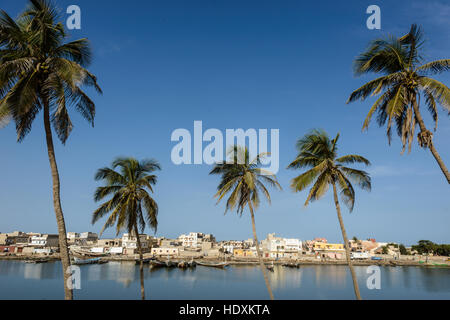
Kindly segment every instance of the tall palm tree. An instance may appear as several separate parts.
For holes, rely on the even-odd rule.
[[[271,201],[270,195],[264,183],[281,190],[281,188],[274,174],[267,170],[260,168],[261,164],[261,159],[268,154],[258,154],[255,159],[251,159],[247,148],[238,146],[230,147],[227,153],[233,161],[232,163],[217,163],[209,174],[217,174],[221,175],[221,180],[215,197],[218,198],[218,204],[227,194],[231,194],[227,200],[225,214],[228,210],[232,211],[235,207],[238,215],[241,217],[245,208],[247,205],[251,216],[253,236],[262,273],[271,299],[274,299],[265,268],[256,232],[255,217],[254,212],[258,207],[260,202],[260,198],[259,194],[262,193],[269,202]]]
[[[438,117],[437,102],[450,114],[450,89],[444,84],[428,76],[450,70],[450,59],[444,59],[430,62],[423,64],[421,53],[423,33],[420,27],[412,25],[408,34],[400,38],[391,37],[386,39],[377,39],[372,42],[367,50],[357,57],[354,63],[355,74],[360,75],[372,72],[382,74],[379,78],[370,81],[352,93],[347,102],[348,103],[358,100],[365,100],[368,96],[381,94],[370,109],[363,126],[363,130],[367,129],[374,113],[378,112],[377,121],[380,127],[387,123],[387,132],[389,144],[391,140],[391,130],[392,122],[395,121],[397,132],[401,138],[403,147],[402,154],[408,144],[409,153],[417,123],[420,129],[418,136],[418,142],[421,147],[429,149],[434,157],[447,180],[450,184],[450,174],[433,143],[433,134],[427,129],[419,108],[421,96],[435,123],[435,131],[437,127]]]
[[[62,24],[57,22],[58,18],[56,10],[49,2],[42,0],[31,0],[27,9],[21,14],[17,20],[13,20],[6,12],[0,10],[0,123],[4,125],[11,119],[15,122],[18,142],[22,141],[31,130],[33,121],[39,112],[43,111],[43,116],[47,148],[51,171],[53,186],[53,202],[58,227],[60,255],[63,267],[65,299],[73,299],[73,293],[69,284],[71,280],[70,261],[66,236],[66,230],[60,196],[60,180],[55,155],[51,125],[64,145],[73,128],[68,111],[69,107],[73,107],[88,121],[93,125],[95,113],[95,103],[81,90],[82,86],[91,86],[101,93],[101,88],[97,85],[96,77],[84,68],[89,65],[91,58],[91,53],[88,41],[84,39],[69,42],[65,42],[68,36]]]
[[[143,261],[142,245],[140,240],[139,231],[143,232],[147,223],[156,233],[157,225],[158,205],[148,192],[153,192],[152,185],[155,185],[157,181],[157,176],[151,173],[161,169],[159,164],[154,160],[147,160],[139,161],[133,158],[118,158],[112,162],[112,168],[107,167],[99,169],[96,174],[95,181],[104,180],[106,185],[97,188],[93,198],[97,202],[102,200],[106,197],[111,196],[109,200],[100,205],[98,209],[94,211],[92,218],[92,225],[107,214],[110,213],[103,228],[100,233],[100,236],[105,229],[116,225],[116,231],[118,235],[122,230],[127,230],[129,234],[135,236],[139,253],[140,271],[141,299],[145,300]]]
[[[314,130],[298,140],[297,145],[298,154],[296,158],[287,168],[295,169],[308,168],[308,170],[295,178],[291,182],[291,188],[296,192],[300,192],[312,185],[304,205],[307,206],[310,201],[318,200],[325,195],[331,185],[332,186],[335,205],[343,238],[347,261],[352,277],[356,299],[361,300],[358,284],[350,256],[349,242],[347,236],[342,217],[337,190],[339,190],[341,198],[347,206],[351,212],[353,210],[355,199],[355,193],[352,183],[356,184],[363,189],[370,191],[371,187],[371,180],[367,172],[343,166],[347,164],[360,163],[366,165],[370,165],[369,161],[363,157],[358,155],[347,155],[338,157],[337,150],[337,142],[339,138],[339,134],[331,141],[326,132],[322,130]]]

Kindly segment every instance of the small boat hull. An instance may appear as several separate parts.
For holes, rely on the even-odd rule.
[[[103,264],[108,262],[106,261],[104,261],[99,258],[88,259],[82,260],[84,259],[79,259],[75,257],[73,262],[71,263],[74,265],[82,265],[99,264]]]
[[[166,264],[163,262],[156,260],[152,260],[154,261],[149,262],[149,267],[150,269],[154,269],[164,267],[166,267]]]
[[[197,262],[198,265],[208,267],[220,268],[224,268],[229,265],[229,264],[225,262],[221,263],[217,263],[203,262]]]

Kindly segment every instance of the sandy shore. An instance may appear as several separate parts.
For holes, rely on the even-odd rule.
[[[395,259],[371,260],[352,260],[354,266],[367,266],[371,265],[386,266],[390,266],[394,267],[399,266],[422,266],[427,267],[431,266],[436,267],[450,267],[450,262],[441,259],[437,261],[433,260],[429,260],[427,264],[423,261],[409,259],[393,260]],[[346,260],[321,260],[309,258],[304,258],[297,260],[278,260],[264,259],[264,262],[276,265],[280,265],[288,263],[295,263],[300,266],[305,265],[347,265]],[[27,261],[59,261],[59,254],[47,255],[35,255],[31,256],[19,255],[5,255],[0,255],[0,260]],[[139,256],[102,256],[101,259],[105,261],[136,261]],[[254,259],[235,259],[233,258],[226,261],[231,265],[257,265],[258,261]],[[194,258],[194,260],[213,262],[223,262],[223,259],[211,258],[204,257],[202,258]],[[170,260],[177,261],[189,261],[191,258],[181,257],[175,258],[175,257]],[[149,255],[144,255],[144,259],[152,257]],[[161,258],[162,262],[168,259],[166,258]],[[90,257],[82,257],[86,259]]]

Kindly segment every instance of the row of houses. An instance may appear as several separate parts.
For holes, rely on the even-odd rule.
[[[193,256],[197,255],[208,256],[232,256],[238,258],[257,258],[256,246],[253,239],[242,240],[229,240],[217,242],[213,235],[196,232],[191,232],[172,239],[161,237],[157,238],[144,234],[138,235],[144,253],[149,253],[156,256],[173,256],[188,255]],[[330,243],[324,238],[316,238],[312,240],[302,241],[300,239],[279,237],[272,233],[259,243],[264,258],[279,259],[296,259],[303,255],[313,255],[324,258],[342,259],[345,255],[344,244]],[[88,232],[80,233],[68,232],[67,236],[69,247],[72,251],[80,251],[98,254],[125,255],[130,255],[138,253],[137,237],[133,234],[124,233],[121,238],[99,239],[96,233]],[[0,234],[0,252],[25,253],[49,253],[58,249],[58,235],[16,232]],[[352,251],[362,252],[377,253],[380,248],[384,244],[376,242],[374,238],[366,240],[349,240],[349,246]]]
[[[29,233],[25,233],[20,231],[15,231],[11,233],[0,233],[0,253],[21,253],[25,254],[44,253],[50,253],[58,250],[59,244],[59,239],[58,235],[50,234]]]

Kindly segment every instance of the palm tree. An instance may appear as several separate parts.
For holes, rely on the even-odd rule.
[[[258,208],[260,201],[259,193],[262,193],[269,202],[271,201],[270,195],[264,183],[281,190],[281,187],[277,181],[276,176],[269,171],[261,168],[261,161],[267,154],[260,154],[251,161],[248,149],[238,146],[230,147],[227,153],[233,161],[230,163],[217,163],[209,174],[220,174],[222,177],[215,197],[218,198],[218,204],[227,194],[231,194],[227,200],[225,213],[229,210],[233,211],[235,207],[238,215],[241,217],[245,208],[247,205],[251,216],[253,235],[261,270],[271,299],[274,299],[267,275],[257,237],[254,212]]]
[[[11,120],[15,122],[18,142],[22,141],[31,130],[33,122],[39,112],[43,110],[43,116],[47,148],[51,171],[53,186],[53,202],[58,227],[60,255],[63,267],[65,299],[73,299],[73,293],[69,284],[71,280],[70,261],[67,243],[65,222],[60,199],[60,180],[55,155],[52,133],[52,126],[61,142],[65,144],[73,128],[68,111],[68,107],[74,107],[88,121],[93,125],[95,113],[95,103],[82,91],[81,86],[91,86],[101,93],[101,89],[97,84],[95,76],[85,69],[89,64],[91,59],[91,53],[88,41],[84,39],[69,42],[65,42],[68,36],[62,24],[57,22],[58,16],[54,7],[45,0],[31,0],[29,6],[15,22],[5,11],[0,11],[0,123],[4,125]]]
[[[355,193],[352,183],[355,183],[363,189],[370,191],[371,187],[371,180],[367,172],[344,166],[346,164],[361,163],[365,165],[370,165],[369,161],[363,157],[358,155],[346,155],[338,158],[337,149],[337,142],[339,138],[339,134],[331,141],[326,132],[322,130],[314,130],[298,140],[297,144],[298,154],[296,158],[287,168],[295,169],[308,168],[308,170],[295,178],[291,182],[291,187],[296,193],[305,190],[308,186],[312,185],[304,205],[307,206],[310,201],[318,200],[325,195],[331,185],[333,189],[333,195],[339,222],[343,238],[347,261],[352,277],[356,297],[359,301],[361,298],[357,281],[350,255],[349,243],[341,214],[341,212],[337,190],[339,189],[341,198],[348,207],[350,212],[353,210],[355,199]]]
[[[369,96],[382,93],[372,106],[363,125],[363,130],[367,129],[374,113],[378,112],[377,121],[380,127],[387,123],[387,132],[389,144],[391,140],[391,130],[392,122],[395,121],[397,132],[401,138],[404,152],[407,144],[410,152],[416,126],[418,123],[420,130],[418,137],[418,142],[421,147],[429,149],[434,157],[449,183],[450,183],[450,174],[433,143],[433,135],[426,127],[419,109],[421,97],[424,101],[434,121],[436,131],[438,119],[437,102],[450,114],[450,89],[445,85],[437,80],[426,76],[441,73],[450,69],[450,59],[444,59],[430,62],[423,64],[420,50],[423,44],[423,33],[420,27],[412,25],[408,34],[400,38],[391,37],[387,39],[377,39],[372,42],[367,50],[356,58],[354,65],[355,74],[360,75],[372,72],[382,74],[382,76],[367,83],[352,93],[347,102],[348,103],[358,100],[363,100]]]
[[[92,218],[92,225],[107,214],[110,213],[106,222],[100,233],[100,236],[105,229],[116,225],[117,236],[123,230],[127,230],[129,234],[136,237],[139,254],[140,264],[140,274],[141,296],[142,300],[145,300],[143,260],[142,247],[139,234],[139,228],[142,234],[147,224],[147,222],[156,234],[157,224],[158,206],[154,199],[149,195],[148,191],[153,192],[152,185],[155,185],[157,181],[157,176],[150,173],[161,169],[159,164],[154,160],[147,160],[139,161],[133,158],[118,158],[112,162],[112,168],[107,167],[99,169],[96,174],[95,181],[104,180],[106,185],[97,188],[94,197],[95,202],[103,200],[106,196],[112,196],[109,200],[100,205],[98,209],[94,211]],[[121,169],[116,172],[116,168]]]

